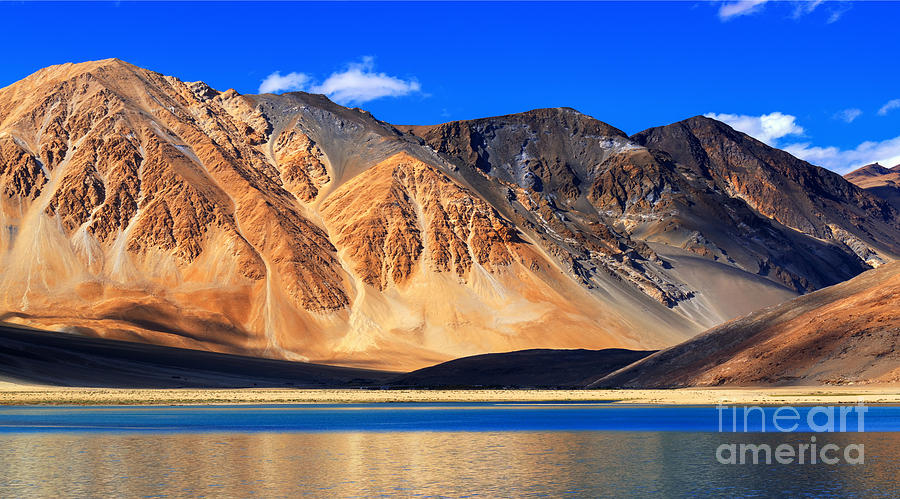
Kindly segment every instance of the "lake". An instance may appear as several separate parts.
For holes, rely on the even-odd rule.
[[[865,417],[865,432],[811,433],[804,422],[795,433],[761,432],[751,416],[749,433],[717,432],[721,414],[715,407],[630,406],[590,403],[434,404],[351,404],[284,406],[158,407],[0,407],[0,497],[124,496],[129,497],[297,497],[447,496],[456,497],[562,496],[585,497],[786,495],[795,496],[900,496],[900,406],[869,407]],[[819,448],[830,444],[841,450],[853,445],[864,445],[865,464],[720,464],[716,451],[724,444],[808,445],[813,436]],[[798,407],[802,417],[809,408]]]

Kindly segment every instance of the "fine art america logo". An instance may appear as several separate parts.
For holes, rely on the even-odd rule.
[[[864,444],[852,443],[842,446],[826,441],[830,433],[865,432],[865,414],[869,409],[861,402],[854,406],[825,406],[803,407],[783,406],[779,407],[733,406],[720,403],[716,406],[718,418],[718,432],[723,433],[791,433],[808,432],[814,434],[798,442],[773,444],[767,443],[723,443],[716,448],[716,460],[722,464],[755,464],[814,465],[819,464],[836,465],[842,462],[853,465],[864,464]]]

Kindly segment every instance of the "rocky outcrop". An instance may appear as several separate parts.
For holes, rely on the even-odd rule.
[[[3,187],[3,196],[8,199],[31,201],[39,195],[43,186],[47,180],[42,164],[33,154],[26,150],[13,138],[8,135],[2,135],[0,139],[0,177]]]
[[[673,197],[678,195],[680,191],[673,160],[663,153],[645,149],[637,149],[614,155],[599,165],[598,173],[591,186],[588,198],[597,209],[617,217],[624,214],[637,215],[653,213],[665,213],[666,209],[672,210],[671,202]]]
[[[574,200],[580,195],[587,170],[601,162],[616,151],[633,147],[623,132],[607,124],[568,108],[540,109],[513,115],[450,123],[429,127],[398,127],[420,136],[436,151],[475,167],[487,175],[536,192],[551,193],[563,199]]]
[[[303,202],[309,202],[315,199],[319,192],[320,188],[331,180],[324,164],[325,156],[315,143],[306,135],[298,130],[286,130],[278,136],[273,147],[276,161],[280,171],[280,177],[286,189]]]
[[[354,266],[355,273],[366,283],[380,289],[407,281],[420,264],[425,264],[425,271],[453,272],[464,282],[474,263],[493,273],[515,261],[525,261],[518,250],[522,242],[514,226],[489,205],[434,168],[403,152],[380,163],[345,184],[324,202],[322,212],[328,224],[334,226],[337,245],[346,251]]]

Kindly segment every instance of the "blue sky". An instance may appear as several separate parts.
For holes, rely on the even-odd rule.
[[[296,88],[327,93],[340,102],[368,109],[381,119],[398,124],[427,124],[517,112],[538,107],[570,106],[631,133],[709,112],[758,138],[837,171],[876,160],[900,164],[900,2],[763,2],[755,0],[735,2],[537,3],[199,3],[0,3],[0,44],[0,87],[51,64],[116,57],[187,81],[202,80],[219,89],[234,88],[242,93]]]

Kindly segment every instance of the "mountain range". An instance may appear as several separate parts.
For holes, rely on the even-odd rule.
[[[900,253],[898,207],[880,193],[766,145],[713,119],[698,117],[631,135],[570,108],[539,109],[517,114],[427,126],[391,125],[362,110],[339,106],[323,96],[304,93],[244,95],[156,73],[116,59],[49,67],[0,90],[0,261],[2,321],[76,334],[251,356],[401,371],[474,354],[538,348],[622,348],[645,350],[667,348],[732,319],[844,281],[895,259]]]

